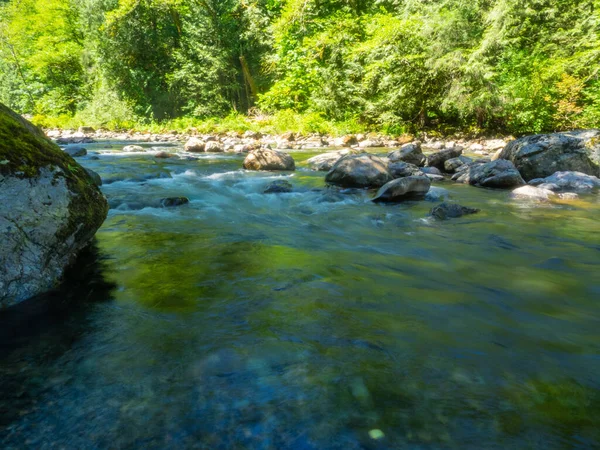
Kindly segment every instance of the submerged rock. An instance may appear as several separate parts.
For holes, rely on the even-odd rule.
[[[266,187],[264,193],[287,193],[292,192],[293,188],[292,184],[286,180],[275,180]]]
[[[534,179],[530,181],[531,185],[544,189],[557,192],[577,192],[581,193],[590,192],[595,189],[600,188],[600,180],[598,177],[579,172],[567,171],[557,172],[547,178]]]
[[[103,183],[101,178],[99,174],[92,170],[87,168],[84,168],[84,169],[90,177],[96,186],[102,186]]]
[[[424,197],[431,187],[431,182],[426,176],[408,176],[410,177],[400,178],[389,182],[381,187],[372,201],[377,202],[395,202],[420,197]]]
[[[189,199],[186,197],[171,197],[167,198],[160,199],[160,203],[162,207],[174,207],[184,205],[189,203]]]
[[[39,129],[0,103],[0,236],[0,308],[8,307],[53,288],[58,284],[67,265],[73,261],[76,254],[87,245],[106,217],[108,210],[108,203],[88,173],[73,159],[45,137]]]
[[[257,150],[251,151],[244,160],[243,167],[248,170],[295,171],[295,160],[287,153],[275,150],[265,148]]]
[[[476,208],[467,207],[454,203],[445,202],[438,205],[431,209],[430,215],[438,220],[445,220],[453,218],[457,218],[466,215],[478,213],[480,210]]]
[[[85,156],[87,155],[87,151],[84,147],[78,146],[68,146],[64,148],[64,152],[68,154],[70,156],[75,158],[76,157],[80,157]]]
[[[167,159],[172,158],[177,156],[174,154],[163,151],[162,151],[155,154],[154,157],[158,159]]]
[[[438,201],[442,201],[447,199],[451,196],[450,195],[449,191],[443,188],[432,186],[431,186],[425,197],[425,200],[433,202]]]
[[[509,142],[500,154],[499,158],[511,161],[516,167],[526,181],[538,178],[545,178],[559,171],[572,171],[595,176],[600,176],[600,130],[589,130],[584,131],[544,134],[524,137]]]
[[[475,162],[462,167],[463,170],[456,173],[452,178],[452,180],[477,186],[495,188],[507,188],[519,186],[525,183],[519,172],[510,161],[504,160],[499,160],[486,163],[481,163]]]
[[[393,151],[388,154],[388,159],[392,162],[403,162],[415,165],[420,167],[425,164],[426,158],[422,151],[421,147],[421,143],[417,141],[417,142],[408,143],[401,146],[400,149]]]
[[[386,161],[373,155],[367,154],[361,154],[346,156],[337,161],[330,171],[326,174],[325,181],[329,183],[347,187],[365,188],[372,187],[379,187],[392,180],[392,177],[388,170]]]

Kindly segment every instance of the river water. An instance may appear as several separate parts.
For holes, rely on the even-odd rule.
[[[304,161],[318,152],[293,152],[298,170],[292,174],[242,171],[243,156],[232,154],[202,154],[193,159],[156,160],[151,152],[178,148],[150,148],[148,153],[123,154],[119,141],[86,146],[91,154],[79,161],[100,174],[112,209],[92,248],[80,257],[62,289],[0,315],[0,447],[6,449],[152,449],[175,448],[222,449],[600,449],[600,198],[596,193],[574,201],[542,205],[510,199],[508,193],[442,182],[451,199],[482,210],[479,214],[442,223],[426,218],[435,203],[424,201],[392,205],[371,204],[372,192],[327,190],[323,172],[309,171]],[[263,194],[266,185],[281,178],[294,184],[293,194]],[[160,208],[161,197],[188,196],[190,204],[173,208]]]

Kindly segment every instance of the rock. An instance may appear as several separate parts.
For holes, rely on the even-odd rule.
[[[161,206],[166,208],[169,207],[174,207],[184,205],[189,203],[189,199],[186,197],[171,197],[167,198],[164,198],[160,200],[160,202]]]
[[[460,167],[466,164],[473,162],[474,161],[470,158],[463,156],[458,156],[460,157],[450,159],[445,161],[444,166],[444,170],[448,173],[453,173]]]
[[[472,208],[453,203],[444,202],[438,205],[431,209],[430,214],[433,217],[438,220],[445,220],[453,218],[457,218],[466,215],[478,213],[480,210],[476,208]]]
[[[0,103],[0,237],[0,308],[8,307],[53,288],[59,283],[66,267],[73,261],[76,254],[88,244],[106,217],[108,210],[108,203],[86,171],[66,153],[46,138],[42,131]]]
[[[484,146],[482,144],[478,143],[474,143],[469,146],[469,149],[471,152],[482,151],[484,150]]]
[[[533,186],[528,185],[517,188],[511,192],[511,197],[517,199],[528,199],[541,201],[545,201],[550,200],[550,198],[556,195],[553,191],[546,189],[540,188]]]
[[[84,169],[96,186],[102,186],[103,183],[101,178],[99,174],[92,170],[87,168],[84,168]]]
[[[206,143],[204,151],[207,152],[224,152],[225,150],[222,144],[218,142],[214,141],[210,141]]]
[[[383,143],[381,141],[374,139],[365,139],[359,143],[359,147],[362,148],[376,148],[383,147]]]
[[[87,155],[87,151],[84,147],[78,146],[68,146],[64,148],[64,152],[66,152],[69,156],[74,157],[80,157],[85,156]]]
[[[501,150],[497,150],[491,158],[491,161],[497,161],[495,160],[501,159],[501,157],[503,149],[499,149]]]
[[[186,142],[184,146],[184,150],[187,152],[196,153],[200,153],[205,151],[205,146],[206,146],[205,142],[198,138],[194,137],[192,137]]]
[[[145,150],[143,147],[136,145],[128,145],[124,147],[123,147],[122,151],[125,152],[145,152]]]
[[[445,189],[433,186],[431,186],[425,197],[425,200],[430,201],[440,201],[448,199],[450,196],[449,192]]]
[[[249,153],[245,159],[243,165],[244,168],[248,170],[280,170],[291,171],[295,170],[295,163],[293,158],[287,153],[275,150],[262,148],[264,149],[255,150]]]
[[[567,171],[557,172],[547,178],[534,179],[529,182],[531,185],[557,192],[577,192],[581,193],[590,192],[595,189],[600,187],[600,178],[579,172]]]
[[[451,149],[442,150],[436,153],[431,154],[427,156],[426,166],[430,167],[434,167],[440,170],[444,170],[444,165],[446,161],[450,159],[459,157],[462,153],[462,148],[453,148]]]
[[[259,132],[256,132],[248,130],[243,134],[243,138],[246,139],[252,139],[257,140],[261,138],[262,136],[263,135]]]
[[[498,188],[509,188],[519,186],[525,183],[519,172],[511,162],[506,160],[498,160],[493,162],[483,163],[476,162],[463,166],[465,169],[458,172],[451,178],[454,180],[460,182],[483,187]]]
[[[355,187],[359,188],[378,187],[382,186],[393,179],[387,168],[386,162],[380,158],[370,154],[346,155],[336,162],[325,178],[325,182],[346,187]]]
[[[346,147],[351,147],[357,145],[358,145],[358,141],[355,135],[346,135],[341,138],[341,146]]]
[[[154,155],[155,158],[160,159],[166,159],[176,157],[176,155],[174,154],[163,151],[160,151]]]
[[[283,133],[279,138],[280,141],[293,142],[295,141],[296,137],[295,133],[291,132],[285,132],[287,133]]]
[[[339,150],[341,151],[329,152],[314,156],[306,161],[309,166],[312,170],[321,171],[329,171],[338,160],[344,156],[351,154],[356,154],[360,153],[356,150]]]
[[[442,173],[438,168],[434,167],[423,167],[419,169],[424,173],[428,175],[431,175],[442,176]]]
[[[560,199],[565,200],[575,200],[579,198],[578,194],[574,193],[566,192],[568,193],[559,193],[558,195]]]
[[[246,153],[256,149],[260,148],[258,145],[254,144],[238,144],[233,146],[232,151],[232,152],[237,153]]]
[[[95,133],[95,129],[93,127],[87,126],[80,126],[78,130],[79,133],[86,134],[90,134]]]
[[[502,149],[506,146],[506,142],[504,140],[498,139],[489,139],[491,140],[486,140],[484,143],[484,150],[491,152],[495,152]]]
[[[414,142],[402,145],[398,150],[393,151],[388,154],[389,161],[395,162],[400,161],[412,164],[420,167],[424,165],[426,160],[425,154],[423,155],[420,142],[416,141],[418,142]]]
[[[388,170],[394,179],[403,177],[412,176],[425,175],[416,165],[400,161],[397,162],[392,162],[388,164]]]
[[[59,137],[61,138],[56,139],[56,143],[61,145],[78,144],[84,144],[95,143],[96,141],[89,137],[84,136],[77,134],[78,135],[65,136]]]
[[[526,181],[538,178],[545,178],[559,171],[566,171],[579,172],[589,175],[600,176],[600,130],[590,130],[588,131],[545,134],[530,136],[514,140],[508,143],[501,153],[500,158],[511,161],[521,173]]]
[[[410,177],[401,178],[391,181],[381,187],[372,201],[377,202],[396,202],[413,198],[424,197],[431,187],[431,182],[426,176],[408,176]]]
[[[292,192],[293,188],[292,184],[285,180],[275,180],[266,187],[264,193],[287,193]]]

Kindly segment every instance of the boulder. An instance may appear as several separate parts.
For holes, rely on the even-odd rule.
[[[373,199],[374,202],[398,202],[404,200],[416,198],[425,196],[431,187],[431,182],[426,176],[408,176],[410,177],[400,178],[387,183],[379,189],[376,196]]]
[[[145,152],[145,149],[142,147],[138,145],[126,145],[128,146],[124,146],[122,150],[124,152]]]
[[[517,188],[511,192],[511,197],[515,199],[525,199],[541,201],[548,201],[552,197],[556,195],[553,191],[546,189],[528,185]]]
[[[595,189],[600,187],[600,178],[580,172],[567,171],[562,172],[557,172],[550,176],[545,178],[535,179],[531,180],[528,184],[544,189],[557,192],[576,192],[583,193],[590,192]]]
[[[358,141],[355,135],[346,135],[341,138],[341,146],[346,147],[351,147],[355,145],[358,145]]]
[[[512,162],[526,181],[538,178],[545,178],[559,171],[568,171],[579,172],[589,175],[600,176],[600,130],[583,131],[533,135],[510,141],[498,156],[502,159],[506,159]]]
[[[160,204],[161,206],[166,208],[170,207],[174,207],[184,205],[189,203],[189,199],[186,197],[167,197],[169,198],[164,198],[160,200]]]
[[[204,150],[206,152],[223,152],[225,151],[224,146],[220,143],[216,141],[210,141],[206,143]]]
[[[459,182],[483,187],[498,188],[509,188],[519,186],[525,183],[519,172],[511,162],[506,160],[498,160],[485,163],[474,162],[464,166],[464,169],[455,174],[452,179]]]
[[[103,183],[101,178],[99,174],[91,169],[85,168],[84,169],[96,186],[102,186]]]
[[[436,153],[431,154],[427,156],[426,166],[430,167],[434,167],[440,170],[444,170],[444,165],[446,161],[455,158],[459,157],[462,153],[462,148],[452,148],[443,150]]]
[[[91,134],[95,133],[95,129],[93,127],[87,126],[80,126],[78,130],[79,133],[86,134]]]
[[[362,148],[376,148],[383,147],[383,143],[380,141],[376,139],[365,139],[359,143],[359,147]]]
[[[70,145],[66,147],[65,146],[64,150],[68,155],[74,158],[76,157],[80,157],[88,155],[87,154],[87,150],[83,147],[74,145],[72,146]]]
[[[248,170],[280,170],[291,171],[295,170],[295,163],[293,158],[287,153],[275,150],[263,148],[256,150],[250,152],[244,160],[243,167]]]
[[[391,162],[395,162],[400,161],[408,163],[413,164],[420,167],[424,165],[426,160],[425,154],[423,155],[420,142],[414,142],[405,144],[398,149],[389,153],[388,157]]]
[[[243,138],[246,139],[252,139],[257,140],[261,138],[262,136],[263,135],[259,132],[255,132],[250,130],[248,130],[243,134]]]
[[[393,179],[387,168],[387,164],[385,160],[370,154],[347,155],[337,161],[325,177],[325,182],[346,187],[366,188],[382,186]]]
[[[198,138],[194,137],[192,137],[186,142],[184,146],[184,150],[187,152],[196,153],[200,153],[205,151],[205,147],[206,145],[204,141]]]
[[[388,170],[394,179],[399,178],[410,176],[416,176],[425,174],[416,165],[400,161],[395,162],[390,162],[388,165]]]
[[[430,214],[433,217],[438,220],[445,220],[453,218],[457,218],[466,215],[478,213],[480,210],[476,208],[467,207],[454,203],[444,202],[431,209]]]
[[[347,149],[333,152],[322,153],[311,158],[306,161],[309,166],[312,170],[321,171],[329,171],[338,160],[344,156],[351,154],[357,154],[360,152],[356,150],[351,150]]]
[[[445,172],[450,173],[455,173],[458,168],[466,164],[473,162],[472,159],[464,156],[461,156],[447,160],[446,160],[444,164],[444,168]]]
[[[0,237],[0,309],[13,305],[57,286],[67,266],[73,261],[76,254],[88,244],[106,217],[108,210],[108,203],[88,173],[75,160],[46,138],[42,131],[0,103]]]
[[[292,192],[293,188],[292,184],[285,180],[275,180],[267,186],[264,192],[265,194],[272,193],[287,193]]]

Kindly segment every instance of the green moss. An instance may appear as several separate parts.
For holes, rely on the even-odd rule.
[[[76,161],[45,137],[42,131],[0,103],[0,175],[13,176],[24,178],[34,178],[40,174],[40,169],[45,167],[61,169],[55,176],[64,178],[70,191],[77,194],[71,199],[69,221],[59,233],[59,239],[65,239],[75,233],[78,240],[86,240],[90,238],[105,219],[108,211],[107,202],[90,177],[86,172]]]

